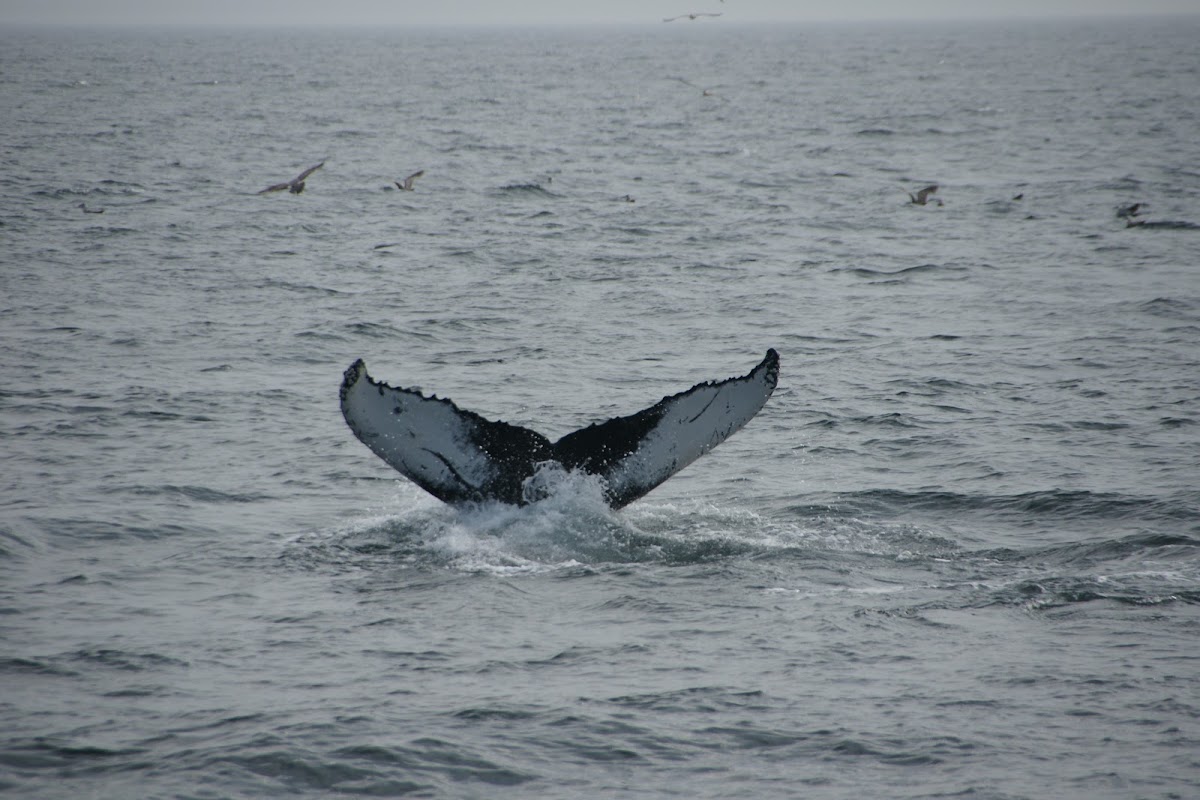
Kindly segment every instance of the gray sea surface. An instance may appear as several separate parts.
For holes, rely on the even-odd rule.
[[[1200,19],[772,27],[739,25],[729,14],[704,23],[592,29],[0,31],[0,793],[21,798],[577,798],[1192,798],[1200,796],[1200,34]],[[338,412],[341,372],[361,356],[374,376],[555,437],[592,422],[637,411],[698,382],[745,374],[772,346],[783,359],[779,387],[761,414],[728,441],[628,508],[610,512],[594,482],[575,476],[538,505],[447,507],[398,475],[355,439]],[[256,192],[323,161],[301,194]],[[935,203],[912,205],[907,193],[936,182]],[[412,193],[392,182],[423,168]]]

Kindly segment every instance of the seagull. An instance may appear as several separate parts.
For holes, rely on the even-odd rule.
[[[1139,202],[1130,205],[1119,207],[1116,212],[1117,216],[1129,220],[1139,215],[1142,204],[1143,203]]]
[[[701,87],[693,83],[682,77],[676,76],[667,76],[669,79],[677,81],[701,92],[702,96],[709,97],[720,97],[715,90]]]
[[[398,189],[405,191],[414,191],[413,184],[415,180],[424,175],[424,170],[419,170],[404,178],[403,181],[394,181]]]
[[[91,209],[87,208],[86,203],[81,202],[78,206],[84,213],[95,214],[100,214],[104,213],[104,208],[95,209]]]
[[[281,183],[270,186],[256,193],[261,194],[279,191],[286,189],[293,194],[300,194],[305,189],[305,179],[311,174],[324,165],[324,161],[316,165],[307,169],[301,173],[294,179],[288,182]]]
[[[910,203],[925,206],[928,202],[929,196],[937,192],[939,186],[935,184],[926,187],[918,191],[915,195],[909,191]],[[938,206],[942,205],[941,200],[936,200]]]
[[[700,17],[718,17],[722,15],[722,12],[694,12],[692,13],[682,14],[677,16],[663,19],[663,23],[685,18],[693,21]]]

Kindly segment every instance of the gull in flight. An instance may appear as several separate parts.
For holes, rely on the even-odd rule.
[[[668,76],[669,79],[677,81],[701,92],[702,96],[709,97],[721,97],[714,89],[704,88],[693,83],[682,77],[676,76]]]
[[[91,209],[86,206],[86,203],[81,202],[78,206],[84,213],[95,214],[100,214],[104,213],[104,208],[95,209]]]
[[[398,189],[405,191],[414,191],[413,184],[415,180],[424,175],[424,170],[419,170],[404,178],[403,181],[394,181],[394,182]]]
[[[928,203],[930,195],[936,193],[938,189],[938,185],[934,184],[920,189],[915,195],[909,191],[910,203],[924,206]],[[944,205],[939,198],[936,202],[939,206]]]
[[[685,18],[693,21],[700,17],[718,17],[722,15],[722,12],[693,12],[691,13],[683,14],[668,18],[664,18],[662,22],[669,22]]]
[[[279,191],[286,189],[293,194],[300,194],[305,189],[305,179],[315,171],[324,166],[324,161],[307,169],[301,173],[294,179],[288,182],[281,183],[270,186],[256,193],[261,194]]]

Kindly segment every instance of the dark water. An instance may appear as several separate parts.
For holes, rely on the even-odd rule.
[[[1200,206],[1200,22],[1190,20],[983,26],[752,28],[727,25],[574,31],[4,33],[0,51],[0,442],[0,792],[35,798],[428,797],[1190,798],[1200,792]],[[781,385],[763,413],[731,440],[619,514],[582,480],[534,507],[449,509],[406,483],[354,439],[337,412],[341,370],[362,356],[376,376],[554,436],[608,416],[633,412],[698,381],[745,373],[772,346],[783,356]],[[325,159],[302,195],[254,194]],[[912,206],[905,193],[936,181],[944,205]],[[1129,228],[1115,210],[1137,201],[1146,224]],[[411,194],[391,182],[424,168]]]

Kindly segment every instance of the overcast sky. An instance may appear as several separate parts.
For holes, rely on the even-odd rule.
[[[723,12],[723,19],[681,20],[673,24],[708,24],[728,22],[1025,17],[1200,13],[1200,0],[900,0],[0,0],[0,24],[28,23],[93,25],[97,24],[334,25],[523,24],[622,23],[659,23],[663,18],[694,11]]]

